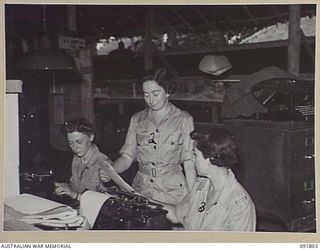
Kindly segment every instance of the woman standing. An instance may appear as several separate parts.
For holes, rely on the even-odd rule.
[[[137,192],[153,199],[171,204],[177,204],[186,194],[188,190],[192,188],[196,178],[196,174],[193,161],[192,145],[190,137],[190,133],[194,128],[193,117],[186,112],[181,110],[169,102],[169,97],[173,92],[175,87],[173,83],[168,80],[168,75],[166,70],[161,68],[153,72],[142,79],[142,83],[144,98],[147,105],[146,109],[137,113],[132,116],[125,143],[120,151],[120,156],[114,163],[113,167],[119,174],[128,169],[135,160],[138,162],[139,168],[132,185]],[[102,178],[108,179],[107,174],[101,174]]]

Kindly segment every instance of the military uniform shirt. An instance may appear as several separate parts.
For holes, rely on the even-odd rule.
[[[194,128],[193,118],[188,113],[177,108],[173,104],[169,103],[170,107],[169,113],[157,124],[151,113],[150,109],[146,109],[137,113],[132,116],[125,143],[121,149],[120,154],[128,154],[132,159],[137,160],[139,167],[138,171],[133,181],[133,188],[138,192],[146,196],[156,200],[171,204],[177,204],[187,194],[187,186],[186,179],[182,172],[181,164],[188,160],[193,160],[192,145],[190,134]]]
[[[105,160],[112,164],[112,160],[108,157],[99,151],[98,147],[93,144],[85,155],[81,158],[76,155],[74,155],[72,162],[72,175],[70,181],[70,185],[73,190],[78,193],[82,193],[86,190],[90,190],[97,191],[101,188],[102,183],[99,177],[99,168],[102,168],[101,163]]]
[[[207,204],[207,199],[210,182],[207,178],[198,177],[193,189],[176,207],[175,213],[178,219],[183,225],[186,230],[197,231],[255,231],[256,225],[256,217],[255,206],[246,190],[239,184],[231,170],[229,170],[229,175],[216,200],[212,201],[211,204]]]

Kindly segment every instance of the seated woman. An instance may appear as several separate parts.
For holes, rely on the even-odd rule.
[[[99,170],[105,165],[111,166],[112,162],[111,159],[99,151],[98,147],[93,143],[94,139],[94,129],[92,124],[86,119],[81,117],[65,122],[61,128],[62,133],[66,136],[69,145],[74,154],[72,162],[72,175],[69,184],[65,183],[55,183],[55,193],[60,196],[68,196],[74,199],[80,200],[80,196],[84,191],[89,190],[99,191],[103,186],[103,185],[99,177]]]
[[[173,223],[181,222],[186,230],[201,231],[255,231],[256,225],[256,219],[255,206],[249,195],[246,191],[236,179],[231,169],[232,165],[237,162],[236,147],[232,136],[226,129],[213,129],[209,134],[203,133],[192,132],[191,137],[194,141],[195,164],[197,169],[198,177],[192,191],[176,206],[165,204],[165,208],[169,211],[168,218]]]

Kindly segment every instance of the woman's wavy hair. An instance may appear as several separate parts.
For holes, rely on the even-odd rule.
[[[69,133],[75,132],[79,132],[84,134],[88,136],[90,136],[94,134],[94,128],[91,122],[90,122],[86,119],[82,117],[79,117],[65,122],[61,125],[60,130],[65,136]]]
[[[236,150],[236,146],[235,142],[234,137],[229,131],[223,128],[214,128],[207,132],[193,131],[190,135],[193,140],[195,141],[195,145],[197,149],[201,151],[205,159],[209,159],[212,164],[221,167],[232,168],[234,164],[238,162],[238,158]]]
[[[145,75],[141,80],[141,86],[144,82],[149,81],[153,81],[157,82],[160,86],[164,88],[165,92],[170,95],[174,94],[176,90],[176,84],[173,80],[169,73],[168,73],[167,69],[163,68],[159,68],[157,69],[153,69],[146,72],[145,71]]]

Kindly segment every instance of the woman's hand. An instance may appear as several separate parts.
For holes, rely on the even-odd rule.
[[[55,183],[55,194],[59,196],[63,196],[66,195],[74,199],[76,199],[77,195],[77,193],[71,189],[69,185],[65,183]]]
[[[111,181],[111,177],[109,176],[108,176],[107,172],[108,171],[102,168],[100,168],[99,171],[99,177],[102,182],[107,182]]]

